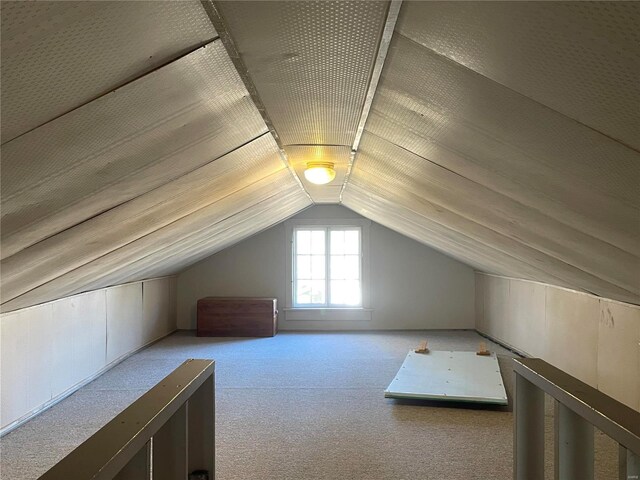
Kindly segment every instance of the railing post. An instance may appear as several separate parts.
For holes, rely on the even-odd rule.
[[[514,462],[514,479],[519,480],[544,479],[544,392],[516,372],[515,405]]]
[[[188,473],[198,470],[203,470],[208,471],[208,480],[214,480],[215,476],[214,451],[214,376],[212,375],[207,379],[189,399],[187,403],[188,447]]]
[[[555,442],[555,448],[556,456],[555,460],[557,480],[571,479],[592,480],[594,476],[594,427],[586,420],[561,403],[556,401]]]
[[[157,433],[153,437],[153,480],[167,480],[184,479],[188,477],[187,466],[187,407],[185,403],[173,415]]]
[[[147,442],[121,470],[114,478],[114,480],[145,480],[151,478],[150,457],[151,459],[151,442]]]
[[[622,445],[619,445],[619,480],[640,480],[640,456],[635,454]]]

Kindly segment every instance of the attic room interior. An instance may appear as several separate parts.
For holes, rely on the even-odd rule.
[[[240,1],[1,1],[0,210],[0,479],[172,479],[348,479],[639,479],[640,471],[640,2],[520,2],[376,0]]]

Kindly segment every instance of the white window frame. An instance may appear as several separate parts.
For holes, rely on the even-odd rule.
[[[362,308],[363,303],[362,292],[363,287],[362,280],[362,228],[359,226],[329,226],[325,225],[321,226],[316,225],[312,226],[307,225],[305,226],[294,226],[292,234],[292,280],[291,284],[293,308]],[[297,270],[297,258],[296,231],[323,231],[325,234],[325,276],[324,280],[325,284],[325,304],[298,304],[294,301],[297,298],[295,273]],[[356,305],[337,304],[332,302],[330,282],[331,282],[331,257],[332,255],[330,245],[331,242],[330,235],[332,231],[340,231],[357,230],[359,234],[359,251],[358,255],[359,259],[358,265],[359,271],[359,280],[361,293],[360,304]]]
[[[367,320],[371,320],[369,272],[370,268],[369,255],[370,221],[363,219],[293,219],[285,222],[286,242],[286,297],[285,316],[286,320]],[[328,306],[330,291],[326,293],[327,306],[308,305],[296,306],[294,302],[294,232],[298,229],[312,229],[317,228],[336,229],[343,228],[348,229],[359,228],[360,234],[361,250],[360,254],[361,260],[360,264],[361,282],[361,306],[354,307],[348,306]],[[327,263],[329,260],[329,251],[326,249]],[[330,242],[327,234],[326,242]],[[325,276],[329,277],[328,269]]]

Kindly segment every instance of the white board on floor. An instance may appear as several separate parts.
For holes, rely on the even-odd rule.
[[[473,352],[451,351],[431,351],[426,354],[417,353],[410,351],[397,374],[385,392],[385,397],[396,398],[442,400],[507,405],[507,397],[496,356],[492,354],[488,356],[479,356]]]

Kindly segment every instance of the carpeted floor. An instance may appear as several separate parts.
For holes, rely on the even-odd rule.
[[[279,333],[276,337],[263,339],[226,339],[198,338],[187,332],[176,333],[125,361],[76,393],[0,440],[0,479],[35,479],[187,358],[211,358],[216,360],[216,478],[220,480],[353,479],[508,479],[512,477],[512,414],[509,408],[386,400],[382,393],[399,368],[408,350],[427,337],[433,350],[475,350],[481,337],[473,331],[345,333]],[[616,444],[597,431],[596,473],[598,479],[617,479]],[[501,368],[510,397],[512,389],[511,353],[489,341],[489,348],[499,353]],[[552,418],[548,418],[548,478],[552,478]]]

